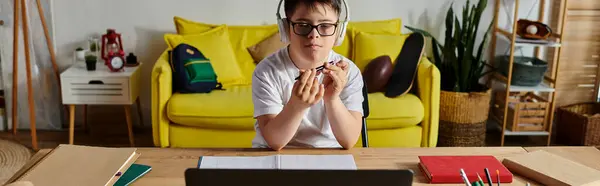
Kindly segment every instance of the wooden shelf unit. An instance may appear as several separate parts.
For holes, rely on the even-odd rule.
[[[553,33],[547,40],[532,40],[522,39],[517,33],[517,22],[520,18],[518,13],[520,0],[514,0],[514,5],[512,25],[512,30],[506,30],[498,27],[498,18],[500,14],[501,2],[508,2],[500,0],[495,0],[495,4],[493,26],[493,33],[491,37],[490,64],[494,66],[494,59],[496,55],[496,43],[499,38],[511,44],[509,45],[508,77],[507,77],[496,71],[489,80],[488,85],[492,87],[496,92],[493,98],[493,105],[490,114],[490,118],[498,122],[498,127],[502,130],[501,137],[501,146],[504,146],[505,136],[547,136],[547,145],[550,145],[552,130],[552,123],[554,115],[557,79],[557,68],[560,57],[560,51],[563,46],[563,39],[564,21],[566,18],[566,6],[559,6],[562,8],[554,10],[561,11],[560,23],[558,29],[553,28]],[[535,57],[540,58],[540,52],[541,48],[553,48],[555,53],[547,56],[552,56],[555,63],[548,63],[548,69],[542,83],[537,86],[521,86],[511,85],[512,76],[515,53],[516,46],[523,47],[535,47]],[[539,8],[538,21],[549,25],[545,20],[546,0],[539,0],[538,4]],[[535,99],[535,102],[523,102],[518,96],[524,96]],[[554,0],[560,3],[567,3],[569,0]],[[533,108],[532,110],[524,108]],[[537,95],[542,94],[547,96]]]

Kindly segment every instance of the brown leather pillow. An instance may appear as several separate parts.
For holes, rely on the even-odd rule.
[[[277,32],[260,42],[255,45],[251,46],[247,48],[253,59],[254,59],[255,63],[259,63],[260,61],[266,57],[267,57],[280,49],[286,46],[289,43],[285,43],[281,42],[279,32]]]
[[[366,83],[368,93],[381,92],[385,92],[385,88],[387,83],[391,76],[393,71],[393,67],[392,62],[390,56],[386,55],[382,55],[370,61],[365,68],[363,72],[363,77]]]

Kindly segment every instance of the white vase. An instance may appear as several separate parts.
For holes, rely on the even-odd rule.
[[[79,61],[84,61],[85,59],[85,51],[76,51],[76,59]]]

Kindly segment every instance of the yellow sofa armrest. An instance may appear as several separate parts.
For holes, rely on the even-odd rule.
[[[435,65],[424,56],[423,56],[418,69],[417,80],[417,84],[418,94],[423,104],[424,108],[424,118],[420,125],[423,127],[421,145],[423,147],[436,147],[437,143],[439,123],[439,114],[440,94],[440,90],[441,78],[439,70]]]
[[[169,63],[168,57],[169,55],[167,51],[164,51],[155,64],[152,71],[151,80],[151,99],[152,125],[154,145],[158,147],[169,147],[169,121],[166,110],[167,108],[167,103],[170,98],[172,94],[172,69]]]

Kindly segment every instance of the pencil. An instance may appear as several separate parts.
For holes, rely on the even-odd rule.
[[[499,170],[496,170],[497,176],[497,186],[500,186],[500,177]]]
[[[487,167],[486,169],[485,167],[484,172],[485,172],[488,183],[489,186],[493,186],[493,184],[491,176]]]
[[[325,67],[325,65],[321,65],[323,66],[320,66],[316,68],[317,72],[322,71]],[[327,62],[330,64],[333,65],[334,63],[334,61]],[[294,79],[297,80],[302,76],[300,74],[299,76]]]

